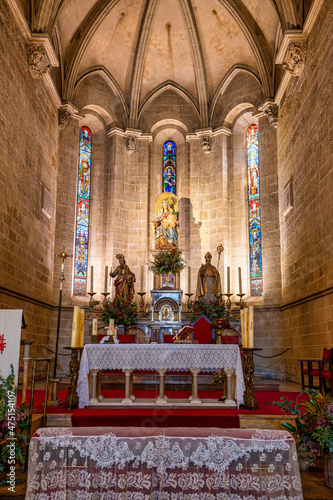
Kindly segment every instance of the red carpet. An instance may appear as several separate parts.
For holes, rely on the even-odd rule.
[[[257,414],[266,415],[284,415],[279,408],[271,403],[280,400],[281,396],[298,403],[306,399],[305,395],[300,396],[298,392],[256,392],[255,394],[259,405],[259,409],[254,411],[250,410],[236,410],[236,414],[249,414],[253,415]],[[34,397],[34,413],[43,413],[44,394],[44,390],[36,390]],[[65,414],[82,411],[82,412],[87,410],[69,410],[60,406],[47,406],[47,414]],[[151,390],[147,391],[143,390],[133,391],[137,399],[145,398],[157,399],[158,391]],[[199,397],[202,399],[209,399],[218,400],[224,393],[220,391],[199,391]],[[166,394],[169,399],[186,399],[191,395],[190,391],[166,391]],[[109,390],[101,392],[105,398],[116,398],[120,399],[124,397],[124,391],[120,390]],[[67,394],[67,390],[59,390],[59,399],[64,402]],[[30,397],[30,390],[27,393],[27,402],[29,405]],[[21,392],[18,395],[18,405],[21,400]],[[189,412],[195,410],[196,408],[189,408]],[[198,411],[201,409],[197,408]]]
[[[232,410],[215,409],[193,408],[186,409],[178,408],[153,408],[149,409],[133,408],[119,408],[102,410],[87,409],[77,410],[71,417],[73,427],[121,426],[126,427],[130,426],[151,427],[199,427],[240,428],[239,417],[236,411]]]

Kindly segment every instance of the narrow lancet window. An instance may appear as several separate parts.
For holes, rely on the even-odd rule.
[[[248,206],[249,228],[249,244],[250,266],[250,296],[263,296],[262,256],[261,233],[261,218],[260,195],[259,155],[259,140],[258,127],[253,124],[248,128],[247,135],[247,162],[248,184]]]
[[[89,229],[90,201],[91,173],[92,137],[92,132],[87,126],[82,126],[80,133],[80,146],[79,155],[78,178],[77,198],[76,219],[75,248],[74,273],[74,282],[73,291],[74,295],[85,295],[87,292],[87,277],[88,255]]]
[[[172,141],[169,140],[164,143],[163,150],[163,192],[170,192],[176,195],[176,144]]]

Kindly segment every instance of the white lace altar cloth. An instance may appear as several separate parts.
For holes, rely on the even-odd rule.
[[[231,345],[161,344],[121,344],[115,345],[87,344],[84,348],[81,359],[77,390],[79,398],[79,408],[83,408],[89,404],[88,372],[93,369],[102,370],[123,369],[148,370],[167,369],[171,371],[188,371],[192,369],[199,369],[203,372],[213,372],[220,369],[234,369],[236,374],[236,386],[235,395],[238,406],[243,403],[243,396],[245,388],[240,354],[238,345]]]
[[[186,428],[135,428],[105,427],[101,428],[49,428],[39,429],[30,444],[26,500],[216,500],[303,500],[295,442],[288,432],[250,429]]]

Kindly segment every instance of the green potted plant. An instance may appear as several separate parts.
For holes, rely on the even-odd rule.
[[[117,297],[112,300],[108,300],[102,312],[102,320],[107,324],[109,323],[109,319],[114,319],[115,324],[116,326],[121,325],[127,326],[135,324],[137,321],[137,307],[136,303],[132,301],[126,303],[125,299]]]
[[[16,398],[18,389],[15,383],[15,375],[13,365],[11,365],[11,373],[5,378],[0,375],[0,471],[6,470],[18,464],[24,465],[26,457],[26,449],[28,442],[28,436],[30,408],[24,403],[16,406]],[[14,455],[15,458],[14,463],[12,463]],[[7,444],[13,445],[9,448]]]
[[[281,424],[295,437],[299,457],[305,460],[305,464],[314,464],[318,457],[323,457],[325,478],[328,487],[333,488],[333,399],[327,395],[323,395],[317,391],[311,389],[302,393],[308,395],[308,400],[300,403],[295,403],[282,397],[279,402],[275,402],[272,404],[279,406],[284,413],[290,413],[296,416],[294,423],[285,423]]]
[[[170,250],[159,250],[155,256],[153,261],[149,261],[148,269],[153,272],[160,275],[171,274],[178,274],[185,266],[185,261],[182,255],[182,251],[175,248]]]

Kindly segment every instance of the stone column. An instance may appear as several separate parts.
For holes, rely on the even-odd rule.
[[[92,390],[91,397],[89,402],[90,404],[94,404],[98,403],[97,394],[97,377],[99,370],[93,369],[95,370],[91,370],[91,384]]]
[[[191,368],[190,370],[192,374],[192,396],[190,400],[190,403],[195,404],[199,404],[202,402],[201,401],[198,397],[198,374],[200,373],[201,369],[199,368]]]
[[[160,369],[156,371],[158,371],[160,379],[159,384],[159,395],[156,401],[157,403],[162,404],[166,404],[167,402],[167,398],[164,393],[165,391],[165,374],[167,370],[165,369]]]
[[[131,404],[132,404],[131,393],[131,378],[132,370],[128,369],[123,369],[123,371],[125,374],[125,397],[122,401],[122,403]]]

